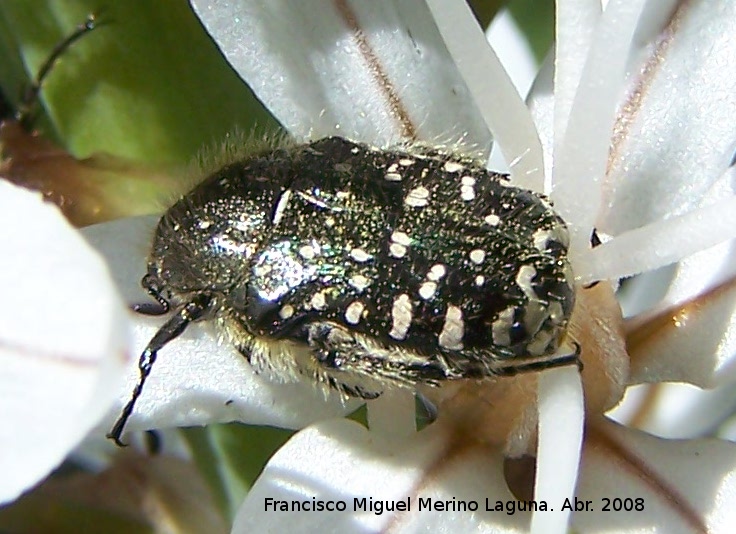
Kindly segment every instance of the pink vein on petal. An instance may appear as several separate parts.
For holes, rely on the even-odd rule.
[[[15,344],[4,340],[0,340],[0,349],[6,349],[16,354],[35,359],[63,365],[68,365],[76,367],[94,367],[98,365],[98,361],[69,354],[61,354],[39,349],[34,347]],[[129,356],[124,352],[121,361],[126,362],[130,360]],[[5,355],[0,351],[0,357],[4,356],[8,357],[12,355]]]
[[[656,494],[684,521],[693,528],[695,532],[706,534],[710,531],[699,514],[679,491],[665,480],[643,459],[638,456],[631,450],[614,438],[611,433],[599,426],[590,425],[586,430],[586,437],[587,445],[585,453],[592,453],[604,456],[606,452],[613,457],[613,461],[649,488]],[[596,450],[589,445],[594,444],[606,451]],[[610,456],[605,458],[610,460]]]
[[[424,488],[428,487],[439,479],[443,473],[447,472],[456,464],[463,459],[486,450],[492,450],[491,446],[474,440],[469,436],[462,434],[458,435],[444,436],[448,441],[445,446],[436,454],[434,460],[423,467],[421,477],[406,494],[414,501],[419,496]],[[393,532],[403,532],[401,520],[407,513],[396,513],[392,515],[390,520],[384,528],[380,530],[380,534],[389,534]]]
[[[368,41],[365,33],[360,26],[355,13],[346,0],[335,0],[334,4],[339,14],[353,33],[353,38],[360,53],[366,62],[370,73],[375,80],[378,87],[385,97],[392,116],[396,118],[402,131],[402,136],[410,140],[417,140],[417,134],[416,127],[410,117],[408,111],[404,106],[401,99],[393,85],[378,56]]]

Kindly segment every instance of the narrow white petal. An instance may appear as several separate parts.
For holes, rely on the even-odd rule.
[[[0,179],[0,246],[3,250],[0,271],[2,302],[0,309],[0,440],[0,503],[12,500],[53,470],[87,434],[108,409],[114,398],[127,357],[127,326],[123,302],[118,296],[105,264],[63,217],[57,208],[43,201],[40,194],[27,191]]]
[[[378,3],[349,0],[294,2],[283,0],[256,2],[244,0],[192,0],[193,7],[228,60],[274,115],[298,138],[316,138],[329,135],[339,135],[380,145],[388,145],[407,140],[455,143],[462,138],[463,145],[487,154],[490,147],[490,135],[467,88],[448,53],[427,7],[422,0],[395,0]]]
[[[554,78],[554,131],[555,153],[560,150],[565,134],[574,99],[580,85],[580,80],[601,13],[601,5],[599,0],[558,0],[556,4],[556,16]]]
[[[528,40],[507,8],[502,8],[494,17],[486,31],[486,39],[496,53],[505,70],[508,74],[518,94],[523,97],[527,95],[535,78],[538,69],[536,61]]]
[[[554,138],[555,134],[554,129],[555,98],[554,93],[554,54],[550,52],[543,62],[535,79],[527,99],[527,103],[533,118],[544,151],[544,173],[545,177],[544,192],[549,195],[552,188],[552,175]]]
[[[722,242],[736,237],[736,197],[730,197],[703,208],[696,209],[683,215],[650,224],[621,234],[594,249],[587,249],[576,264],[576,279],[579,283],[586,284],[597,280],[616,279],[655,269],[672,263]]]
[[[671,307],[696,298],[736,278],[736,241],[730,240],[706,249],[679,262],[675,267],[672,279],[660,303],[660,308]]]
[[[626,314],[632,318],[629,322],[629,329],[647,333],[637,337],[647,342],[640,348],[638,343],[629,347],[636,355],[633,380],[649,382],[663,376],[703,385],[727,382],[736,372],[734,361],[736,349],[732,340],[736,340],[736,311],[734,285],[736,278],[736,239],[731,239],[690,256],[674,265],[645,273],[627,281],[622,301]],[[732,185],[736,176],[736,168],[731,167],[707,193],[702,205],[733,196]],[[692,239],[705,248],[712,235],[710,226],[706,226],[706,235]],[[678,235],[667,237],[679,248]],[[721,212],[707,215],[715,216],[721,225]]]
[[[734,398],[733,384],[727,384],[713,389],[705,390],[688,384],[678,383],[658,383],[656,384],[645,384],[629,387],[622,403],[606,415],[619,423],[631,426],[632,416],[635,412],[638,416],[635,425],[638,429],[656,436],[668,439],[691,439],[713,434],[716,429],[733,414]]]
[[[537,63],[528,41],[508,9],[503,8],[495,16],[486,30],[486,38],[509,76],[519,95],[524,96],[528,94],[536,76],[538,69]],[[497,143],[492,151],[488,165],[489,169],[501,172],[511,172]]]
[[[736,144],[736,123],[733,119],[736,106],[736,44],[736,2],[680,2],[676,13],[661,35],[655,47],[650,47],[647,62],[641,69],[620,112],[609,162],[610,167],[604,186],[603,210],[595,224],[605,232],[614,235],[647,223],[685,212],[701,204],[703,197],[708,195],[732,161]],[[728,186],[733,193],[732,181]]]
[[[555,143],[561,149],[555,154],[552,198],[559,213],[568,222],[571,232],[571,255],[573,262],[587,248],[600,201],[600,182],[605,173],[610,141],[617,103],[620,97],[629,50],[644,0],[611,0],[600,18],[593,43],[580,79],[580,84],[569,117],[564,139],[561,144]]]
[[[573,366],[550,370],[540,374],[538,378],[539,426],[535,488],[535,501],[560,502],[565,498],[574,498],[583,437],[583,427],[585,418],[582,385],[578,369]],[[570,517],[570,511],[557,506],[554,511],[544,512],[539,511],[532,514],[531,534],[566,533]]]
[[[480,113],[496,139],[518,185],[541,192],[543,185],[543,161],[542,148],[530,114],[496,55],[489,46],[469,7],[464,1],[448,0],[427,0],[427,4],[434,14],[435,21],[472,95],[480,109]]]

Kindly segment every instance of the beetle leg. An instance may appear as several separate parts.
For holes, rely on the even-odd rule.
[[[555,353],[532,357],[526,356],[507,358],[500,358],[496,355],[483,354],[488,351],[480,351],[469,354],[470,358],[458,366],[457,372],[467,377],[481,378],[497,376],[513,376],[523,373],[543,371],[547,369],[571,365],[576,365],[581,372],[583,368],[583,364],[580,358],[581,349],[579,343],[573,342],[574,348],[559,350]]]
[[[435,387],[440,381],[448,378],[449,368],[444,358],[427,356],[400,347],[384,345],[368,335],[352,331],[337,323],[329,322],[317,322],[306,325],[307,339],[315,360],[332,386],[348,395],[369,398],[375,397],[387,387],[399,387],[412,388],[420,382]]]

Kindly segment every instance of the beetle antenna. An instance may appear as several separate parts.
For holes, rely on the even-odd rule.
[[[125,426],[134,409],[135,404],[142,391],[145,382],[151,371],[152,367],[156,360],[157,354],[163,347],[183,333],[189,324],[202,318],[209,309],[212,299],[210,295],[204,293],[195,296],[192,300],[179,309],[176,314],[167,321],[155,334],[141,354],[138,363],[139,377],[129,400],[124,407],[107,437],[113,440],[120,447],[127,445],[120,440]]]
[[[15,115],[16,120],[26,129],[31,121],[31,111],[38,101],[38,97],[43,83],[60,57],[78,40],[103,24],[99,20],[98,14],[89,14],[83,23],[79,24],[73,32],[56,45],[38,71],[34,79],[24,92]]]

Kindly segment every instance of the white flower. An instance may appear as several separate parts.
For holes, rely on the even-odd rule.
[[[614,279],[663,266],[734,236],[729,164],[735,135],[729,119],[734,97],[730,37],[736,17],[732,6],[681,5],[670,22],[653,3],[640,20],[641,2],[612,1],[602,17],[596,0],[562,1],[559,5],[554,99],[544,93],[544,75],[540,75],[533,98],[536,125],[483,40],[464,3],[446,1],[369,3],[272,1],[260,4],[240,2],[196,1],[195,8],[230,61],[269,108],[296,137],[307,139],[336,134],[384,146],[409,138],[462,143],[477,150],[489,148],[492,130],[518,184],[548,192],[572,230],[572,257],[580,286],[599,279]],[[728,504],[735,492],[736,451],[726,442],[670,442],[626,429],[599,416],[620,398],[629,373],[617,308],[605,283],[581,293],[571,332],[584,348],[587,420],[584,440],[580,384],[575,369],[556,370],[534,377],[449,388],[440,401],[440,421],[415,433],[414,403],[406,394],[387,395],[369,404],[369,431],[345,420],[322,422],[299,433],[273,457],[239,512],[234,531],[329,528],[376,529],[493,530],[563,531],[570,518],[558,511],[565,496],[592,500],[596,511],[576,513],[571,524],[577,530],[650,528],[719,531],[733,519]],[[235,420],[297,428],[350,410],[334,399],[326,403],[311,384],[276,384],[254,374],[237,350],[217,344],[208,325],[194,325],[162,351],[128,427],[132,430]],[[730,292],[720,292],[720,308],[707,299],[681,331],[695,341],[691,347],[669,341],[669,330],[633,355],[633,377],[638,380],[686,379],[707,386],[728,380],[732,352],[728,344],[707,341],[730,339],[731,323],[716,320],[734,299]],[[145,302],[148,298],[138,286],[153,219],[135,219],[92,228],[86,235],[104,252],[127,302]],[[719,251],[720,270],[695,256],[682,262],[667,295],[632,304],[636,313],[655,303],[653,314],[662,318],[732,276],[723,250]],[[539,418],[535,499],[547,499],[557,514],[485,512],[485,500],[513,501],[504,470],[505,454],[532,452]],[[288,514],[264,510],[266,499],[338,499],[372,498],[388,501],[412,497],[413,513]],[[416,512],[417,497],[477,501],[483,509],[476,512]],[[162,321],[135,317],[135,351],[144,347]],[[601,512],[605,497],[645,509],[635,514]],[[623,76],[628,64],[637,90],[622,100]],[[594,226],[611,240],[592,251],[588,243]],[[29,478],[6,492],[7,499],[34,482]],[[638,77],[641,56],[658,59]],[[664,26],[664,38],[652,54],[654,38]],[[725,192],[729,196],[699,211],[694,211]],[[711,359],[691,358],[707,346]],[[93,293],[106,299],[113,291],[99,287]],[[58,461],[72,445],[65,443],[55,453]],[[648,46],[629,52],[632,38]],[[103,424],[110,425],[119,407],[110,411]],[[130,365],[129,383],[136,381],[137,369]],[[47,461],[35,481],[53,466]],[[608,154],[615,123],[614,152]],[[119,403],[127,401],[128,387],[124,388]],[[531,487],[522,480],[514,491]]]
[[[466,144],[487,146],[485,123],[494,134],[519,184],[549,192],[572,233],[571,255],[580,286],[598,280],[613,280],[664,266],[735,236],[733,192],[703,210],[697,208],[714,184],[727,184],[735,133],[729,120],[735,79],[728,60],[734,49],[728,40],[736,17],[732,6],[715,8],[704,3],[673,6],[648,5],[641,18],[644,2],[610,2],[602,16],[597,2],[559,2],[554,100],[538,84],[534,105],[545,148],[544,157],[533,124],[471,20],[465,4],[430,0],[424,5],[333,3],[297,7],[281,1],[259,6],[248,2],[194,2],[195,8],[227,57],[270,109],[299,138],[338,134],[382,145],[409,138],[436,140],[464,136]],[[302,516],[264,512],[264,499],[383,495],[390,500],[404,495],[511,498],[501,475],[501,451],[490,446],[485,428],[463,435],[441,420],[422,433],[391,438],[386,432],[367,432],[346,422],[321,424],[301,432],[274,457],[241,510],[236,530],[255,526],[299,528]],[[594,417],[588,424],[577,495],[593,500],[600,513],[603,497],[629,497],[649,513],[605,515],[578,512],[572,521],[576,529],[626,527],[633,516],[643,525],[660,528],[720,529],[728,520],[724,499],[733,494],[736,451],[728,443],[664,443]],[[570,406],[575,407],[575,381],[543,374],[540,378],[540,438],[536,496],[558,503],[574,491],[580,422],[562,420]],[[528,527],[528,514],[507,518],[479,513],[371,515],[367,513],[316,519],[370,530],[390,525],[409,528]],[[723,379],[732,353],[721,349],[712,360],[685,357],[694,353],[670,348],[674,358],[657,357],[658,370],[646,356],[632,362],[636,380],[688,379],[711,384]],[[586,352],[622,354],[623,344],[609,305],[581,290],[581,298],[592,312],[570,327]],[[586,388],[587,403],[603,410],[618,400],[628,375],[628,361],[602,361],[610,389]],[[531,524],[534,531],[564,529],[568,518],[535,514]],[[493,409],[503,411],[514,396],[489,393],[482,401],[495,401]],[[605,244],[592,250],[589,241],[594,225],[607,239]],[[704,335],[727,340],[729,330],[720,323]],[[407,415],[382,423],[393,428],[412,428]],[[626,68],[631,68],[633,92],[622,99]],[[520,453],[533,431],[516,427],[522,435]],[[709,109],[708,119],[687,112],[691,109]],[[705,282],[689,293],[695,297],[709,287]],[[695,477],[706,466],[718,475]],[[555,424],[574,434],[568,440]],[[672,372],[672,359],[685,364]],[[573,459],[557,470],[561,458]],[[683,146],[683,136],[695,144]],[[445,42],[453,60],[448,63]]]
[[[121,384],[121,373],[129,359],[127,322],[123,305],[115,289],[106,266],[99,256],[67,222],[56,207],[43,201],[40,193],[32,193],[0,179],[0,240],[3,250],[0,266],[2,302],[0,309],[0,458],[0,504],[10,502],[48,475],[89,432],[110,407]]]

